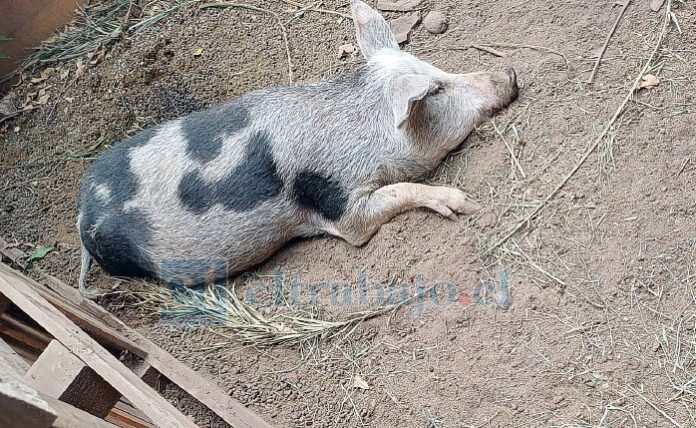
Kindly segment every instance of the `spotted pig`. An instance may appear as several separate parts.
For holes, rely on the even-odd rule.
[[[380,14],[362,2],[353,0],[351,5],[359,47],[367,62],[361,69],[329,81],[256,90],[217,106],[150,128],[106,150],[88,167],[79,198],[78,229],[82,244],[81,292],[85,292],[84,279],[92,257],[111,275],[152,277],[174,284],[199,284],[224,278],[263,261],[293,238],[330,234],[357,246],[364,244],[387,221],[405,211],[423,206],[449,218],[477,211],[481,207],[459,189],[414,183],[433,169],[466,138],[475,125],[514,101],[518,92],[515,72],[511,69],[501,72],[447,73],[400,50],[392,31]]]

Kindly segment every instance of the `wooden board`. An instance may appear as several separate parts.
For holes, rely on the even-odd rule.
[[[147,355],[146,351],[124,336],[103,321],[81,310],[77,307],[69,300],[50,290],[30,278],[23,275],[4,264],[0,262],[0,272],[26,282],[28,282],[32,289],[52,304],[72,321],[96,339],[103,343],[121,350],[127,350],[143,358]]]
[[[185,365],[151,341],[126,325],[119,319],[92,301],[83,297],[76,288],[71,287],[54,277],[44,274],[47,280],[44,287],[32,280],[32,285],[42,288],[48,288],[53,296],[60,296],[66,306],[61,309],[70,312],[70,318],[88,317],[93,320],[98,320],[109,327],[124,339],[140,350],[140,354],[136,353],[159,372],[209,409],[234,428],[269,428],[273,427],[259,416],[228,395],[209,379]],[[19,278],[23,278],[23,275],[0,263],[0,273],[8,272]],[[4,242],[0,237],[0,250]]]
[[[62,343],[54,339],[42,353],[23,377],[26,384],[47,395],[63,401],[100,418],[104,418],[118,401],[121,395],[107,382],[67,349]]]
[[[45,329],[81,360],[137,407],[159,426],[168,428],[173,427],[195,427],[194,423],[148,386],[136,375],[127,368],[112,355],[29,286],[26,282],[14,275],[0,272],[0,292]]]
[[[46,396],[25,384],[22,380],[24,367],[29,365],[18,363],[22,366],[17,368],[12,352],[8,352],[8,346],[2,342],[0,352],[0,410],[0,427],[45,428],[51,427],[60,428],[90,427],[99,428],[112,428],[116,426],[53,398]]]

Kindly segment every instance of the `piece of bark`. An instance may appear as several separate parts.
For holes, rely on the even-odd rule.
[[[396,38],[397,43],[401,44],[408,41],[412,30],[421,20],[421,16],[420,12],[413,12],[388,22]]]

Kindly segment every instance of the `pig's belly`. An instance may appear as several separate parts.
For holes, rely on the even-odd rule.
[[[227,210],[221,205],[216,205],[203,213],[195,214],[185,209],[163,209],[152,206],[142,209],[152,224],[147,253],[159,277],[164,281],[187,284],[213,280],[226,277],[230,274],[244,270],[266,259],[291,239],[299,234],[299,220],[297,210],[281,197],[266,201],[250,211],[238,212]]]

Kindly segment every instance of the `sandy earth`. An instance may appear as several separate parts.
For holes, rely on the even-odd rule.
[[[307,287],[320,282],[358,285],[364,276],[371,302],[378,285],[401,284],[408,294],[439,283],[438,292],[399,310],[393,318],[381,317],[361,324],[349,338],[298,348],[256,348],[229,342],[205,329],[163,321],[111,298],[101,301],[125,320],[196,369],[208,373],[229,393],[277,426],[586,427],[696,427],[696,134],[696,3],[675,1],[674,10],[682,34],[672,25],[650,71],[662,80],[657,88],[640,90],[588,160],[534,221],[489,255],[487,250],[544,200],[565,177],[614,114],[655,45],[664,13],[651,13],[647,0],[633,1],[612,38],[593,84],[586,84],[596,53],[619,12],[610,1],[425,1],[424,10],[442,10],[450,19],[449,31],[435,37],[419,25],[404,48],[448,71],[484,70],[515,66],[522,86],[519,100],[489,123],[482,124],[428,181],[462,187],[486,207],[477,215],[454,222],[425,211],[408,212],[387,224],[361,249],[329,237],[294,243],[238,281],[241,290],[252,289],[278,271],[305,290],[296,304],[308,304]],[[74,284],[79,267],[78,241],[74,226],[77,189],[86,165],[105,147],[142,128],[251,90],[289,81],[288,65],[281,31],[272,16],[248,10],[188,8],[123,41],[64,90],[75,74],[75,63],[66,64],[72,73],[62,82],[58,71],[39,84],[24,83],[12,89],[19,100],[45,86],[51,96],[46,104],[0,125],[0,234],[29,252],[32,246],[58,245],[38,266]],[[308,12],[286,25],[295,82],[332,77],[360,66],[359,57],[337,58],[338,46],[353,42],[352,22],[331,14]],[[358,294],[332,302],[329,288],[317,295],[325,316],[334,318],[361,308]],[[204,425],[221,425],[215,418],[191,406],[190,400],[170,388],[167,395]],[[284,2],[249,2],[276,11],[285,23],[298,9]],[[93,268],[91,284],[109,288],[115,281]],[[495,44],[504,57],[465,47],[473,44]],[[347,12],[346,2],[325,1],[321,8]],[[356,374],[367,382],[369,389],[352,388]]]

